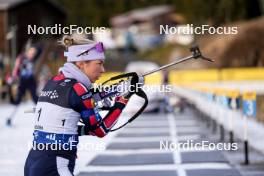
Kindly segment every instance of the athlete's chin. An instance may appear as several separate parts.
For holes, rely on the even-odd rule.
[[[96,81],[100,79],[101,75],[96,77]]]
[[[94,83],[98,80],[99,80],[100,77],[97,77],[93,79],[92,78],[91,82]]]

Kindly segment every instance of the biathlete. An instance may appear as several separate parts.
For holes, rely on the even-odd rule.
[[[67,62],[59,70],[59,74],[51,78],[47,83],[39,96],[36,108],[36,119],[34,133],[33,146],[29,153],[25,163],[24,172],[24,176],[72,176],[74,171],[78,140],[78,136],[85,135],[93,135],[101,138],[108,134],[112,127],[114,126],[132,94],[128,92],[120,96],[116,97],[114,104],[103,119],[94,104],[93,92],[91,86],[105,71],[103,64],[105,59],[103,44],[100,42],[96,42],[89,40],[77,39],[67,36],[62,41],[67,49],[64,54],[67,58]],[[85,124],[83,125],[77,125],[80,120]],[[58,147],[54,150],[54,146]],[[44,144],[45,149],[42,148]],[[40,149],[38,146],[42,146]]]

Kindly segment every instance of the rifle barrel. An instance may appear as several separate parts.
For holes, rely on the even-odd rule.
[[[192,55],[190,56],[188,56],[184,58],[180,59],[166,65],[160,67],[153,70],[151,70],[147,72],[146,72],[143,74],[141,75],[144,77],[148,75],[152,74],[159,71],[172,66],[188,60],[194,58],[194,56]]]

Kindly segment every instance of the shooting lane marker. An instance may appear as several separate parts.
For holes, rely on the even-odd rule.
[[[256,117],[256,92],[246,92],[244,93],[243,94],[243,112],[244,130],[244,145],[245,159],[245,163],[243,164],[248,165],[249,163],[249,156],[248,139],[248,123],[247,118],[254,117]]]

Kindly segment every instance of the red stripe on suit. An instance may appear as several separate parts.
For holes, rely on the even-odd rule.
[[[56,75],[53,79],[55,81],[59,81],[65,79],[65,76],[62,74],[58,74],[60,75]]]
[[[99,127],[95,130],[94,131],[95,135],[99,137],[103,137],[107,134],[106,133],[102,127],[101,126]]]
[[[87,89],[80,83],[76,83],[73,87],[76,92],[78,96],[80,96],[87,92]]]
[[[83,101],[84,104],[87,109],[91,109],[95,107],[94,106],[92,100],[93,99],[87,99]]]
[[[113,123],[114,125],[115,123],[122,111],[120,109],[116,109],[108,116],[106,116],[108,117],[104,119],[104,122],[107,129],[108,127],[108,129],[112,127]]]
[[[92,126],[96,124],[97,123],[99,122],[97,121],[95,115],[93,115],[91,116],[90,116],[89,120],[90,118],[90,123]]]

